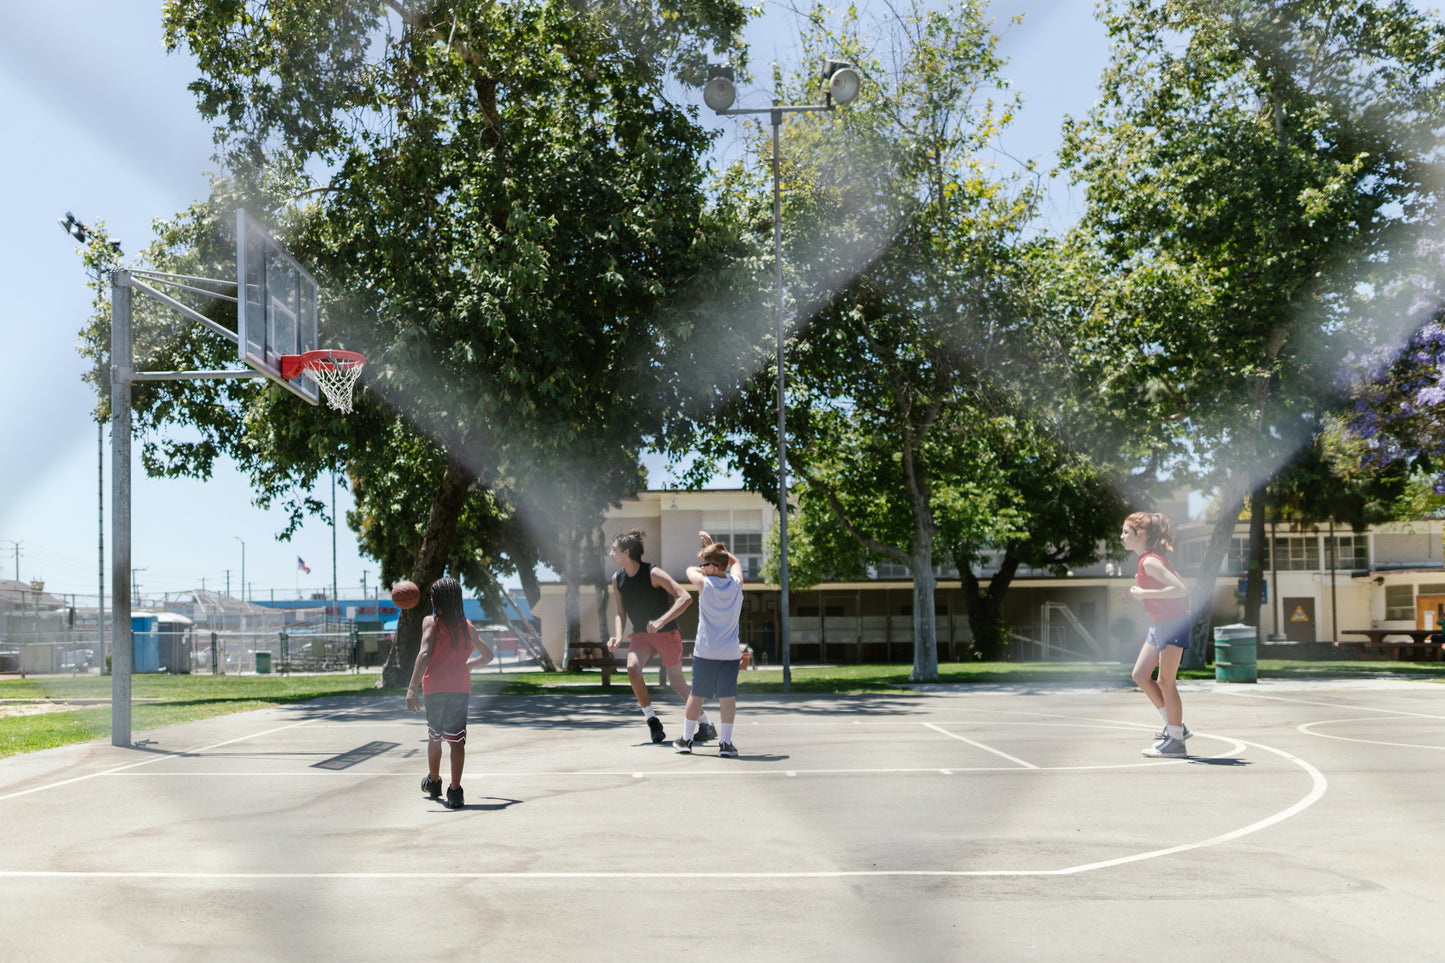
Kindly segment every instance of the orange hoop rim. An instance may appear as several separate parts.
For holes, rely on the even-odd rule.
[[[297,355],[285,355],[281,357],[280,371],[283,378],[292,379],[299,377],[308,370],[328,370],[336,368],[348,369],[361,367],[365,362],[365,356],[358,352],[341,349],[320,349],[308,351]]]

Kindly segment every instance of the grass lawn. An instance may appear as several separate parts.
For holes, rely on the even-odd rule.
[[[379,694],[401,694],[404,689],[376,690],[377,674],[339,673],[330,675],[238,676],[136,674],[132,678],[132,732],[153,729],[187,721],[328,696],[370,697]],[[100,738],[109,738],[111,717],[109,701],[96,705],[79,704],[67,710],[13,715],[0,714],[0,757]],[[95,676],[0,678],[0,700],[110,700],[112,678]],[[25,706],[2,702],[21,710]]]
[[[138,732],[183,722],[327,696],[369,697],[404,694],[401,688],[376,690],[376,673],[283,676],[139,675],[132,676],[132,732]],[[22,709],[26,703],[0,701],[0,757],[107,737],[110,731],[110,705],[106,702],[32,714],[4,714],[4,706]],[[1130,665],[1097,663],[945,663],[940,665],[938,683],[966,685],[975,683],[1130,685]],[[1407,677],[1445,681],[1445,663],[1358,661],[1327,662],[1260,660],[1258,671],[1260,679]],[[836,694],[893,691],[908,683],[909,665],[854,665],[792,668],[791,691],[802,694]],[[518,695],[557,691],[560,686],[578,693],[612,693],[624,696],[630,692],[625,673],[614,673],[612,687],[602,687],[599,672],[477,674],[473,690]],[[110,700],[110,676],[0,678],[0,700]],[[782,672],[777,666],[741,674],[740,694],[783,692]],[[1214,670],[1182,670],[1181,680],[1213,680]],[[655,667],[647,675],[651,688],[658,689]]]
[[[979,662],[975,663],[940,663],[937,682],[957,684],[994,683],[1017,684],[1035,683],[1088,684],[1130,686],[1132,664]],[[791,675],[791,691],[806,694],[859,693],[889,691],[908,684],[910,665],[794,666]],[[1445,663],[1260,660],[1257,671],[1260,679],[1405,676],[1445,680]],[[625,673],[615,672],[610,689],[601,685],[599,671],[509,675],[503,693],[518,695],[565,686],[578,687],[575,691],[596,692],[630,691]],[[739,694],[783,692],[781,668],[774,666],[739,674]],[[1211,668],[1181,670],[1181,680],[1213,680],[1216,672]],[[657,689],[657,669],[653,665],[646,675],[650,688]]]

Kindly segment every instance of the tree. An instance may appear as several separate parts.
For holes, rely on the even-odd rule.
[[[992,166],[992,145],[1017,104],[1007,93],[996,43],[980,3],[958,2],[934,8],[912,3],[878,29],[888,52],[876,58],[864,48],[857,12],[851,10],[837,33],[826,30],[821,9],[804,41],[805,55],[841,54],[858,62],[869,81],[862,98],[838,116],[792,115],[785,138],[787,266],[797,330],[789,347],[788,464],[798,477],[804,531],[818,544],[837,545],[823,530],[830,523],[853,539],[860,550],[838,556],[853,565],[886,559],[907,566],[914,583],[914,680],[936,679],[935,557],[942,547],[971,563],[990,542],[1012,534],[1020,547],[1035,533],[1010,523],[1021,502],[988,446],[1002,436],[1038,436],[1029,451],[1047,450],[1056,431],[1047,416],[1024,405],[1014,382],[1031,365],[1029,319],[1019,284],[1018,262],[1036,191],[1022,176],[1003,176]],[[728,457],[758,491],[774,486],[772,393],[777,371],[769,364],[728,403],[707,448]],[[759,207],[755,223],[770,226]]]
[[[1088,210],[1078,229],[1106,269],[1106,293],[1093,306],[1106,354],[1120,362],[1112,387],[1135,400],[1141,422],[1167,425],[1196,479],[1218,490],[1221,509],[1193,594],[1205,605],[1196,617],[1194,651],[1202,653],[1215,575],[1245,501],[1312,442],[1323,426],[1317,415],[1340,404],[1339,360],[1383,336],[1369,300],[1415,268],[1415,240],[1438,219],[1441,184],[1431,176],[1442,113],[1439,22],[1401,2],[1342,5],[1324,0],[1119,0],[1104,12],[1115,46],[1098,105],[1086,122],[1068,125],[1063,161],[1087,186]]]
[[[172,222],[153,258],[165,266],[225,262],[227,216],[241,205],[266,220],[330,292],[322,321],[322,343],[363,351],[369,358],[360,405],[349,419],[306,408],[277,388],[232,382],[151,386],[136,393],[142,431],[185,423],[200,439],[147,444],[148,470],[205,475],[221,452],[234,456],[257,484],[260,500],[290,499],[294,517],[317,508],[298,496],[319,473],[343,464],[354,483],[364,544],[382,560],[386,579],[405,572],[424,589],[449,566],[476,585],[479,573],[503,551],[520,572],[548,551],[545,530],[520,527],[552,506],[528,501],[538,479],[568,480],[574,455],[591,475],[571,495],[598,507],[626,492],[594,484],[601,477],[622,485],[636,472],[636,450],[665,424],[676,383],[658,357],[669,289],[694,271],[703,228],[700,155],[709,141],[693,115],[663,96],[668,78],[699,80],[707,50],[731,47],[745,13],[732,2],[636,3],[343,2],[171,0],[165,7],[167,43],[195,55],[202,75],[193,85],[203,115],[217,122],[218,157],[226,170],[208,201]],[[178,368],[226,354],[201,336],[160,334],[146,343]],[[423,604],[400,619],[397,658],[382,681],[397,682],[418,645]],[[596,453],[611,459],[599,474]]]

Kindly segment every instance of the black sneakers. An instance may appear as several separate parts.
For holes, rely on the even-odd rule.
[[[446,792],[446,807],[453,809],[460,809],[465,807],[463,789],[459,786],[457,787],[449,787]]]
[[[693,740],[678,738],[672,744],[676,752],[684,754],[689,754],[692,752]]]
[[[666,736],[662,725],[660,721],[655,715],[647,719],[648,724],[651,734],[652,743],[660,743],[665,740]]]
[[[421,781],[421,788],[422,792],[432,799],[436,799],[440,797],[442,792],[442,784],[439,778],[434,780],[427,776]]]
[[[737,758],[739,754],[737,749],[731,742],[724,742],[719,745],[718,752],[720,757]]]
[[[711,741],[716,739],[718,735],[716,728],[711,724],[705,721],[699,723],[698,729],[694,737],[695,741],[701,743]]]

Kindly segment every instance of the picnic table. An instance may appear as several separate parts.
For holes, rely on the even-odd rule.
[[[1442,643],[1429,640],[1440,631],[1436,629],[1374,629],[1364,630],[1341,630],[1341,635],[1358,635],[1366,637],[1363,641],[1347,640],[1333,642],[1335,647],[1358,646],[1365,657],[1398,661],[1419,659],[1437,661],[1442,660]],[[1405,636],[1409,641],[1386,642],[1389,636]],[[1409,654],[1402,659],[1402,653],[1407,650]]]

